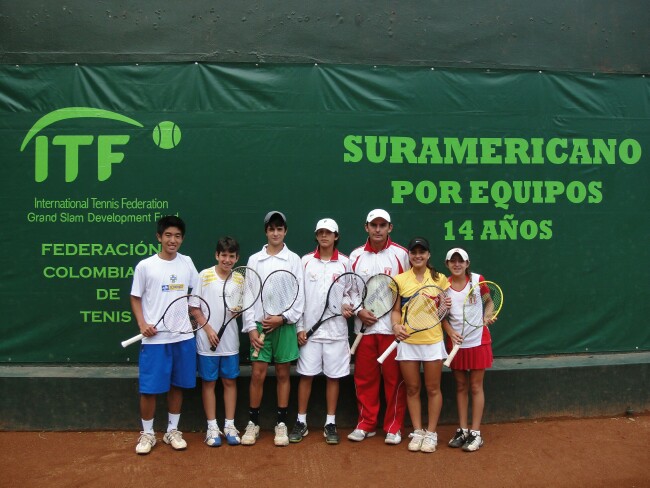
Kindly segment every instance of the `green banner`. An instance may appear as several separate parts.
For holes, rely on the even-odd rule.
[[[181,252],[191,255],[199,270],[214,264],[214,247],[219,236],[232,235],[242,242],[241,264],[265,243],[262,218],[271,209],[284,210],[288,219],[287,245],[299,255],[314,250],[314,224],[323,216],[337,219],[341,232],[340,249],[346,253],[365,242],[364,219],[370,209],[380,207],[392,213],[394,240],[403,244],[416,234],[431,239],[433,264],[443,272],[446,250],[459,245],[469,252],[473,270],[500,284],[506,296],[503,311],[492,330],[496,356],[649,350],[650,332],[639,320],[650,315],[642,290],[648,258],[648,151],[650,147],[650,82],[642,76],[508,72],[360,66],[171,64],[167,65],[0,66],[0,152],[3,162],[2,194],[6,227],[3,233],[2,282],[6,314],[0,351],[1,362],[137,362],[137,346],[122,350],[118,342],[138,332],[128,302],[134,264],[157,250],[155,222],[160,215],[179,214],[189,227]]]

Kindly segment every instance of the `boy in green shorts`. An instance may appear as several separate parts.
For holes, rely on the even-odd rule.
[[[259,435],[259,413],[263,392],[264,381],[266,377],[269,363],[274,362],[277,382],[277,402],[278,408],[274,442],[275,446],[285,446],[289,444],[286,422],[290,392],[290,362],[299,358],[299,351],[295,324],[302,315],[304,306],[304,294],[301,288],[291,308],[282,315],[266,316],[260,301],[243,313],[243,332],[249,334],[251,346],[252,375],[249,390],[249,422],[241,439],[241,445],[254,445]],[[260,251],[249,258],[247,266],[257,271],[263,282],[270,273],[281,269],[289,271],[295,275],[299,283],[303,283],[303,275],[300,257],[288,249],[284,242],[287,232],[287,223],[284,213],[277,211],[271,211],[264,217],[264,228],[268,243]],[[261,340],[260,335],[263,328],[266,332],[266,340]],[[258,351],[258,358],[252,357],[254,351]]]

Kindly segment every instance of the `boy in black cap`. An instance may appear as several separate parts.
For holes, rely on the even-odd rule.
[[[250,420],[241,439],[241,445],[254,445],[259,435],[259,409],[262,399],[264,382],[267,372],[269,363],[274,362],[277,382],[277,392],[278,412],[274,443],[278,446],[285,446],[289,444],[286,422],[290,391],[290,362],[299,358],[299,352],[295,324],[302,315],[304,306],[304,294],[301,288],[296,299],[291,308],[281,316],[266,316],[260,301],[243,313],[243,332],[249,334],[251,346],[252,375],[249,390]],[[288,249],[284,242],[287,232],[286,216],[281,211],[271,211],[264,217],[264,226],[267,242],[261,251],[251,256],[246,266],[256,270],[263,282],[271,272],[282,269],[289,271],[295,275],[300,284],[303,280],[303,275],[300,257]],[[261,340],[260,333],[264,327],[267,332],[266,340]],[[259,352],[258,358],[252,357],[255,350]]]

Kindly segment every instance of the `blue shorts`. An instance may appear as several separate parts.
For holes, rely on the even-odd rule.
[[[226,379],[234,379],[238,377],[240,373],[239,364],[239,354],[224,356],[214,356],[198,355],[198,373],[201,378],[206,381],[215,381],[219,378]]]
[[[169,344],[144,344],[140,346],[139,367],[139,391],[143,394],[158,394],[168,392],[171,386],[182,388],[194,388],[196,384],[196,341],[192,335],[191,339]]]

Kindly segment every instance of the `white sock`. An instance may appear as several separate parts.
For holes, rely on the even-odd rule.
[[[208,427],[218,428],[217,420],[215,419],[211,419],[213,420],[208,420],[207,423]]]
[[[144,432],[148,434],[154,434],[153,426],[154,422],[154,419],[147,420],[141,419],[143,429],[143,433]]]
[[[300,414],[300,412],[297,416],[298,423],[299,422],[306,424],[307,414]]]
[[[470,430],[470,433],[474,434],[472,435],[480,436],[480,430]]]
[[[336,424],[335,417],[335,415],[327,415],[325,425],[332,424]]]
[[[180,414],[176,414],[168,413],[168,423],[167,432],[169,432],[177,429],[180,417]]]
[[[234,419],[225,419],[225,427],[234,427]]]

